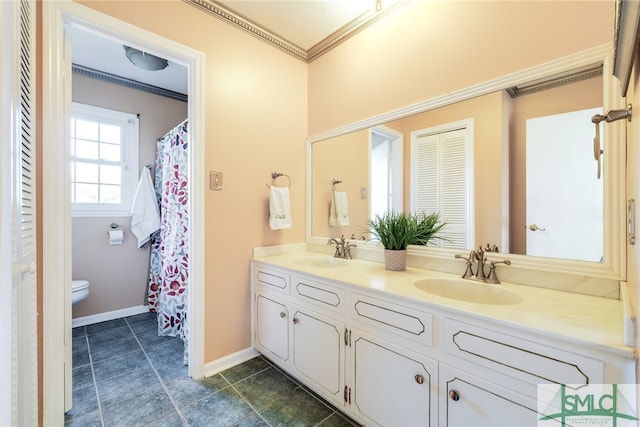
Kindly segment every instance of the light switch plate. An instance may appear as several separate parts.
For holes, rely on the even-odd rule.
[[[211,171],[210,174],[210,189],[215,191],[219,191],[222,190],[223,186],[223,172],[219,171]]]

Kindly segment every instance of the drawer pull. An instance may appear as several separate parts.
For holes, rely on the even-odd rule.
[[[294,323],[292,324],[297,324],[299,323],[299,319],[294,317],[292,321]]]
[[[415,375],[415,381],[419,384],[423,384],[424,380],[423,376],[419,374]]]
[[[460,398],[459,393],[455,390],[451,390],[450,392],[449,390],[449,395],[450,399],[454,401],[458,401]]]
[[[280,312],[280,316],[281,318],[285,318],[286,317],[286,313],[284,312]]]

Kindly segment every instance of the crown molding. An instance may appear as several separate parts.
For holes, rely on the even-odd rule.
[[[311,62],[348,39],[355,34],[401,5],[406,3],[410,0],[399,0],[389,7],[380,12],[369,11],[362,14],[312,47],[306,50],[283,38],[245,17],[225,7],[216,0],[184,0],[183,1],[236,27],[307,63]]]
[[[188,102],[188,96],[184,94],[176,92],[166,89],[116,75],[77,64],[72,64],[72,72],[80,74],[92,78],[101,80],[122,86],[166,97],[185,102]]]

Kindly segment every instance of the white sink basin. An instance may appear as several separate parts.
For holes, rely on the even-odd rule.
[[[470,280],[429,278],[415,282],[415,287],[425,292],[442,297],[455,300],[479,304],[498,305],[512,305],[521,303],[523,299],[520,295],[500,287],[501,285],[487,284]]]
[[[295,260],[293,262],[301,266],[323,268],[332,268],[344,266],[348,264],[348,260],[332,257],[309,257]]]

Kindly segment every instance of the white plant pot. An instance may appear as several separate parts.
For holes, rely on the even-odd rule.
[[[386,270],[395,271],[403,271],[406,269],[407,251],[405,250],[393,250],[385,249],[384,252],[385,266]]]

